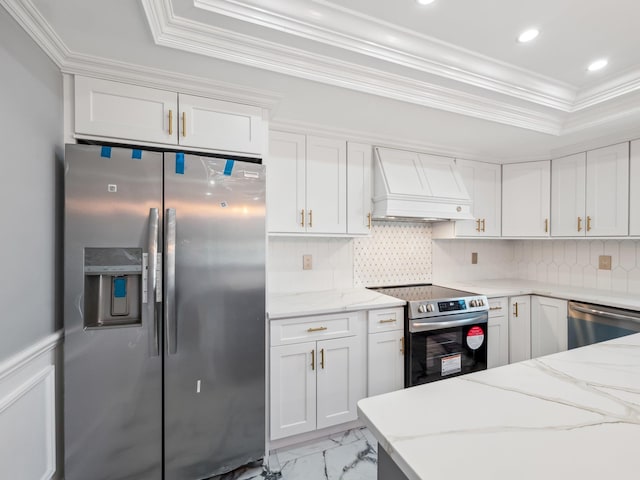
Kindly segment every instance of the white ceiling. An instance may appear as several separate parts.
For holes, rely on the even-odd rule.
[[[194,91],[219,90],[272,107],[274,123],[295,124],[305,119],[300,105],[305,105],[313,123],[391,138],[403,133],[401,142],[439,146],[439,150],[505,160],[538,158],[570,151],[574,145],[597,144],[603,138],[640,136],[640,31],[633,23],[640,17],[640,1],[618,0],[605,4],[592,0],[437,0],[431,6],[418,6],[414,0],[149,0],[104,2],[99,0],[0,0],[65,72],[112,77],[117,69],[121,78],[171,88],[180,83]],[[374,94],[383,121],[353,112]],[[515,37],[530,25],[541,29],[540,37],[530,44],[518,44]],[[585,70],[592,59],[607,57],[610,65],[603,71],[590,73]],[[332,122],[327,107],[346,109]],[[317,98],[305,98],[309,91]]]

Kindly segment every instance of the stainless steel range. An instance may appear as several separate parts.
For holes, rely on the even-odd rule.
[[[485,296],[429,284],[374,288],[378,292],[407,301],[405,312],[405,387],[427,383],[487,368],[487,342],[488,302]]]

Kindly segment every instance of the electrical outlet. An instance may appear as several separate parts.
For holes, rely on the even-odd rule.
[[[476,252],[472,252],[471,257],[471,263],[473,264],[477,264],[478,262],[478,253]]]
[[[308,255],[303,255],[303,270],[311,270],[312,268],[312,255],[306,254]]]
[[[600,255],[599,258],[599,269],[604,270],[611,270],[612,261],[611,260],[611,256],[609,255]]]

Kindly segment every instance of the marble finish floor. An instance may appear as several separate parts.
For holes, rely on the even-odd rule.
[[[216,477],[211,480],[377,480],[377,442],[373,436],[366,428],[362,427],[328,437],[315,442],[280,450],[271,454],[267,466],[244,467],[230,473]]]

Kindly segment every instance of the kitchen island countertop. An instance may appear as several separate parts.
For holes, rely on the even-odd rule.
[[[512,480],[567,479],[593,480],[611,477],[636,478],[640,475],[640,457],[637,452],[640,441],[640,333],[609,341],[522,362],[361,400],[358,409],[360,417],[405,476],[411,480],[436,479]]]

